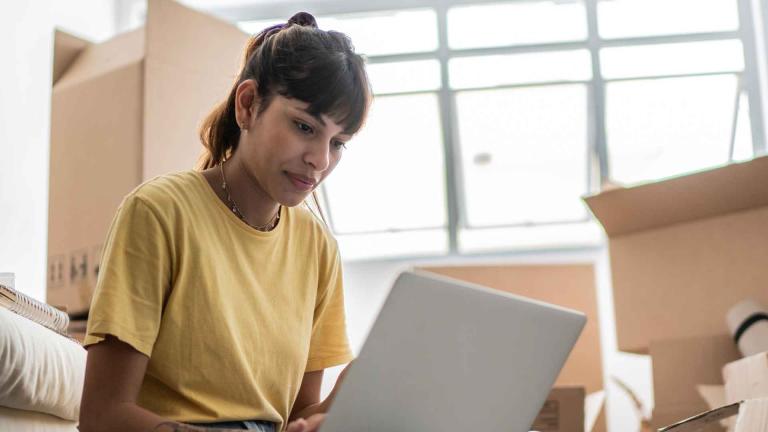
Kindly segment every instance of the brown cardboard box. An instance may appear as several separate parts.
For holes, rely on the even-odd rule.
[[[83,344],[86,334],[87,326],[87,320],[71,320],[67,329],[68,335]]]
[[[724,366],[722,370],[723,376],[725,383],[725,391],[726,403],[732,403],[747,399],[762,398],[768,398],[768,352],[766,352],[734,361]]]
[[[536,419],[531,427],[531,431],[546,432],[584,432],[585,427],[584,422],[586,392],[584,387],[580,386],[568,386],[566,387],[557,387],[553,388]]]
[[[419,269],[509,292],[526,297],[580,311],[586,314],[587,322],[581,335],[572,351],[555,383],[555,387],[572,386],[584,386],[587,393],[593,393],[603,390],[603,374],[594,271],[592,264],[575,264],[571,265],[476,265],[436,267],[423,267]],[[605,416],[601,415],[598,419],[594,430],[598,432],[606,430]]]
[[[602,224],[609,238],[609,243],[618,346],[621,351],[646,353],[651,341],[657,339],[719,334],[727,332],[724,321],[728,309],[739,301],[750,297],[768,305],[768,223],[768,157],[761,157],[749,162],[734,164],[713,170],[630,188],[611,190],[585,199],[595,216]]]
[[[162,173],[192,168],[201,152],[197,129],[204,116],[221,100],[225,98],[237,74],[247,36],[233,25],[181,6],[169,0],[149,0],[146,26],[98,44],[92,44],[61,32],[56,32],[52,91],[47,301],[77,314],[87,311],[97,275],[101,249],[110,222],[122,198],[140,183]]]
[[[658,430],[661,432],[693,432],[708,431],[710,426],[715,425],[719,425],[723,420],[731,418],[735,416],[735,427],[734,432],[762,432],[768,430],[768,399],[752,399],[724,406],[710,411],[705,412],[683,421]]]
[[[651,341],[650,348],[653,378],[654,406],[651,423],[655,430],[711,409],[698,390],[699,386],[723,385],[721,369],[725,365],[739,357],[739,353],[731,337],[727,335],[711,336],[670,339],[658,341]],[[705,431],[721,431],[725,430],[717,423],[707,424]]]

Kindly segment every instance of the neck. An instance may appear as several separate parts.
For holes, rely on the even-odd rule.
[[[253,226],[264,226],[273,222],[280,205],[266,193],[255,177],[248,172],[241,158],[238,157],[238,151],[235,154],[223,164],[224,175],[226,179],[227,187],[230,197],[237,207],[246,223]],[[218,194],[225,204],[229,205],[226,193],[221,186],[221,181],[219,177],[216,188]],[[215,167],[216,173],[220,175],[219,167]]]

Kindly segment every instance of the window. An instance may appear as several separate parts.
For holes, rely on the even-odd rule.
[[[441,174],[445,163],[443,159],[441,129],[439,124],[437,97],[432,93],[421,94],[378,97],[372,107],[366,127],[348,145],[336,170],[325,182],[326,193],[335,232],[340,236],[358,233],[385,232],[446,227],[444,178]]]
[[[721,32],[738,30],[739,26],[737,0],[599,0],[598,5],[598,19],[600,36],[607,39],[638,37],[679,34],[691,34],[707,32]]]
[[[369,74],[376,97],[366,129],[351,142],[337,170],[324,185],[324,201],[346,259],[380,256],[485,252],[597,245],[602,233],[590,217],[580,197],[598,191],[602,182],[634,183],[652,181],[755,156],[755,150],[765,152],[762,133],[762,107],[757,80],[755,36],[752,26],[741,25],[738,0],[528,0],[466,5],[434,0],[434,6],[421,1],[419,8],[388,11],[375,10],[377,5],[347,4],[351,8],[366,8],[351,14],[318,16],[319,26],[346,32],[369,61]],[[251,32],[274,21],[242,22],[241,26]],[[741,14],[752,7],[743,2]]]
[[[454,49],[461,49],[518,45],[542,44],[557,42],[586,40],[587,34],[586,10],[583,1],[560,2],[548,1],[524,1],[516,2],[466,6],[457,6],[449,9],[447,13],[448,41],[449,46]]]

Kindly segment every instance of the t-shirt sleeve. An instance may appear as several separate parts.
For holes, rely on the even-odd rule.
[[[325,252],[323,262],[321,262],[320,283],[314,314],[312,334],[306,371],[311,372],[350,362],[353,358],[347,338],[341,263],[337,246],[334,240],[329,239],[330,243]]]
[[[170,291],[171,281],[171,257],[169,233],[151,206],[140,197],[133,194],[125,198],[111,224],[103,252],[97,284],[91,304],[84,346],[101,342],[108,333],[150,357],[158,334],[164,301]]]

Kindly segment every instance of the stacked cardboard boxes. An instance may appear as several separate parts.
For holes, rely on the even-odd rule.
[[[655,401],[652,424],[656,427],[686,418],[707,409],[705,398],[707,386],[722,384],[721,370],[725,364],[738,358],[735,344],[728,334],[725,318],[730,307],[748,297],[768,305],[768,157],[635,187],[608,191],[585,200],[608,234],[618,346],[620,350],[652,355]],[[723,430],[718,422],[711,422],[706,430]]]
[[[247,36],[233,25],[181,6],[169,0],[149,0],[146,26],[99,44],[92,44],[62,32],[56,32],[55,39],[51,126],[47,301],[76,315],[87,311],[98,272],[101,249],[109,225],[122,198],[142,182],[160,174],[193,168],[202,148],[196,132],[203,118],[217,103],[225,98],[238,73]]]

